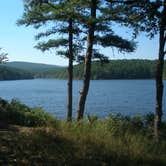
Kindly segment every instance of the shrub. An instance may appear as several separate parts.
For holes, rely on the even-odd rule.
[[[24,104],[23,104],[17,100],[16,101],[15,99],[11,101],[11,103],[6,102],[6,103],[1,110],[0,115],[0,120],[6,121],[7,122],[11,124],[14,124],[19,125],[32,127],[43,126],[48,126],[52,125],[53,126],[57,126],[58,124],[58,120],[50,114],[46,112],[44,112],[41,108],[35,107],[37,108],[30,108]]]

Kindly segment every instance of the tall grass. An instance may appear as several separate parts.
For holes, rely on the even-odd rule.
[[[103,120],[98,119],[96,116],[88,116],[86,120],[78,122],[74,121],[70,123],[58,120],[50,115],[38,109],[31,109],[17,101],[10,102],[12,103],[7,103],[5,109],[0,111],[1,120],[6,117],[7,122],[11,124],[19,124],[18,131],[9,130],[6,132],[0,130],[0,165],[41,165],[45,166],[64,165],[74,165],[91,166],[95,165],[112,166],[166,166],[166,123],[164,122],[160,141],[157,145],[153,140],[153,114],[149,114],[145,116],[127,117],[120,115],[111,115],[107,118]],[[31,126],[31,128],[25,127],[22,126]]]

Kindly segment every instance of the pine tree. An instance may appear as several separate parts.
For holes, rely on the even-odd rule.
[[[126,6],[126,13],[131,16],[130,20],[128,23],[129,26],[133,28],[136,35],[140,32],[146,32],[147,36],[151,39],[152,38],[156,35],[159,35],[159,44],[158,59],[156,69],[156,106],[155,111],[154,128],[154,132],[155,140],[158,142],[160,134],[162,118],[163,111],[162,110],[163,90],[163,75],[164,61],[164,57],[166,53],[165,47],[166,41],[166,0],[153,0],[155,1],[149,0],[144,0],[140,1],[136,0]],[[124,21],[129,18],[123,18],[125,20]]]
[[[54,1],[44,0],[28,0],[24,1],[24,13],[22,18],[18,22],[19,25],[28,25],[26,26],[32,25],[36,28],[42,27],[44,25],[51,24],[51,28],[50,28],[43,33],[44,32],[40,33],[35,38],[39,40],[43,37],[47,37],[52,38],[45,42],[39,42],[36,46],[36,48],[41,50],[44,51],[57,48],[56,52],[57,52],[58,55],[62,55],[68,58],[69,59],[68,70],[68,93],[67,116],[67,120],[70,121],[72,120],[72,92],[73,82],[72,84],[73,76],[73,61],[79,59],[81,56],[84,48],[83,47],[84,40],[80,38],[82,32],[77,22],[77,18],[79,18],[79,12],[80,8],[75,5],[75,1],[71,1],[67,0],[60,1],[52,0]],[[55,37],[55,39],[52,39],[53,34]],[[58,49],[61,48],[63,49]]]
[[[158,0],[151,2],[151,1],[149,2],[151,7],[151,10],[148,10],[149,17],[152,23],[154,22],[154,19],[156,19],[155,26],[153,25],[149,28],[153,29],[156,28],[156,31],[159,35],[159,47],[158,56],[158,60],[156,68],[156,107],[154,123],[154,134],[156,142],[160,141],[159,140],[161,127],[162,116],[163,112],[162,109],[163,91],[163,77],[164,61],[164,57],[166,53],[165,47],[166,43],[166,0]],[[152,19],[153,17],[153,21]]]
[[[87,45],[85,59],[83,79],[83,86],[80,95],[77,111],[77,120],[82,119],[84,114],[85,105],[86,99],[88,93],[90,82],[92,57],[97,57],[98,55],[101,59],[101,57],[105,59],[105,56],[101,54],[99,49],[97,49],[99,45],[103,47],[114,47],[119,49],[119,51],[131,52],[135,50],[135,45],[134,43],[124,39],[121,37],[115,34],[111,28],[111,21],[114,22],[119,22],[119,20],[109,18],[112,14],[115,18],[118,15],[119,11],[119,5],[112,5],[112,3],[102,0],[89,0],[91,1],[86,1],[86,3],[85,7],[87,12],[84,16],[84,22],[83,22],[88,29],[87,40]],[[123,6],[122,4],[121,7]]]
[[[163,111],[162,110],[163,90],[163,75],[164,61],[164,57],[166,53],[165,47],[166,39],[166,0],[164,0],[162,7],[162,10],[160,11],[160,15],[158,19],[159,19],[159,31],[159,48],[158,59],[156,71],[156,109],[154,125],[154,132],[156,141],[158,141],[159,137],[159,132],[161,128],[161,123]]]

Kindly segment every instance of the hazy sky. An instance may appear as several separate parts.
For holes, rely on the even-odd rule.
[[[39,50],[36,50],[34,47],[37,42],[34,38],[35,34],[37,34],[37,31],[32,27],[17,26],[16,21],[22,16],[23,12],[23,4],[22,0],[1,0],[0,9],[0,47],[2,47],[5,52],[8,52],[9,61],[26,61],[31,62],[51,64],[62,65],[67,65],[67,60],[64,59],[56,55],[55,55],[54,51],[52,51],[44,53]],[[138,47],[136,51],[134,53],[130,54],[119,54],[115,51],[113,56],[113,54],[112,49],[105,49],[103,50],[104,54],[110,56],[111,59],[133,59],[137,58],[142,59],[156,59],[157,57],[158,47],[158,43],[157,36],[152,40],[150,40],[142,34],[135,40],[138,42]],[[117,28],[117,33],[119,34],[123,32],[123,37],[124,35],[128,36],[128,34],[120,29],[121,28]]]

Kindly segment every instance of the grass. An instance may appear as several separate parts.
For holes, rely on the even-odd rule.
[[[86,120],[78,122],[74,121],[70,123],[58,120],[50,115],[39,109],[31,109],[17,101],[7,102],[3,105],[1,100],[0,105],[3,110],[1,109],[0,114],[1,124],[2,122],[7,125],[1,125],[0,134],[0,165],[20,165],[53,166],[57,165],[78,166],[91,166],[95,165],[112,166],[157,166],[155,165],[166,166],[166,123],[164,122],[161,136],[160,143],[156,144],[153,140],[153,114],[149,114],[143,117],[137,116],[132,118],[119,115],[111,115],[106,119],[100,120],[95,116],[88,116]]]

